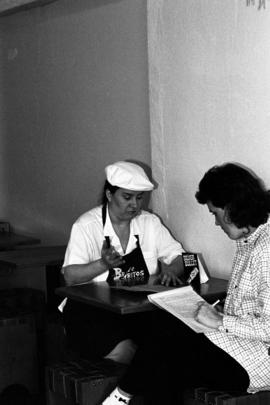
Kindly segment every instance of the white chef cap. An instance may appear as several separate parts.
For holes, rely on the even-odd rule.
[[[106,166],[105,171],[107,180],[111,185],[130,190],[135,191],[148,191],[153,190],[154,186],[150,181],[147,176],[145,172],[139,165],[130,162],[122,161]]]

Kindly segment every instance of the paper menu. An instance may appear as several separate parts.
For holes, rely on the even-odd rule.
[[[213,329],[203,325],[195,320],[194,316],[200,302],[206,302],[200,295],[196,293],[190,285],[189,285],[158,293],[150,294],[148,296],[149,301],[155,305],[169,312],[176,317],[182,321],[197,333],[203,333],[209,331],[213,331]]]

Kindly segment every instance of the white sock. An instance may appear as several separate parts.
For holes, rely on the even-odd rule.
[[[102,405],[122,405],[129,404],[130,401],[132,397],[128,394],[119,391],[118,387],[116,387],[108,397],[102,403]]]

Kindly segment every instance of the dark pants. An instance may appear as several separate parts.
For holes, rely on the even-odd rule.
[[[69,348],[77,353],[82,357],[86,359],[99,359],[107,354],[121,341],[127,339],[132,339],[138,345],[143,344],[144,340],[149,338],[152,329],[151,325],[156,323],[153,318],[153,312],[146,312],[134,314],[121,315],[105,310],[97,308],[70,300],[68,300],[63,312],[63,317],[67,338]]]
[[[249,378],[247,373],[238,362],[225,352],[212,343],[204,334],[197,334],[176,318],[160,310],[159,324],[156,330],[156,338],[145,343],[139,347],[131,365],[120,383],[120,388],[127,392],[134,394],[144,394],[147,405],[164,405],[175,404],[175,398],[180,396],[187,388],[204,386],[216,390],[246,391],[249,385]],[[177,404],[181,404],[178,399]]]
[[[175,317],[165,311],[159,310],[131,315],[119,315],[114,313],[93,308],[89,306],[68,300],[63,313],[69,346],[84,358],[93,359],[102,357],[107,354],[122,340],[130,338],[137,343],[138,349],[132,362],[119,385],[125,391],[132,394],[144,394],[146,405],[175,405],[175,399],[189,387],[208,386],[212,389],[245,391],[249,384],[249,378],[247,372],[230,356],[211,342],[204,334],[197,334]]]

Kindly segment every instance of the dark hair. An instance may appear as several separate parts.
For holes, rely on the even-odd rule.
[[[270,210],[270,198],[269,191],[266,190],[261,180],[254,175],[249,171],[239,165],[232,163],[227,163],[220,166],[214,166],[206,172],[199,184],[199,188],[195,195],[197,200],[201,204],[205,204],[210,201],[216,207],[224,209],[226,207],[230,221],[239,228],[251,226],[257,227],[267,221]]]
[[[106,190],[109,190],[113,195],[117,190],[120,187],[116,186],[111,185],[106,179],[103,189],[101,201],[103,205],[107,203],[108,202],[106,194]]]

